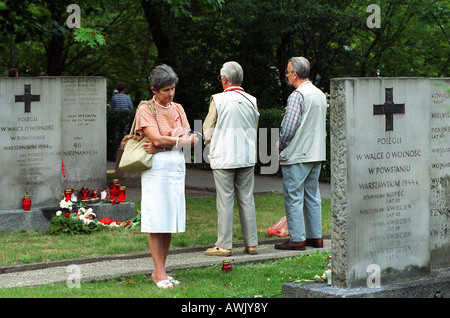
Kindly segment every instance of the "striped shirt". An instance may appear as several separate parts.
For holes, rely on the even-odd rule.
[[[280,152],[285,148],[286,148],[294,136],[301,123],[303,107],[303,97],[301,93],[296,90],[289,96],[287,103],[286,113],[281,126],[280,132],[279,143],[278,147]],[[301,84],[301,86],[312,82],[308,81]]]
[[[117,93],[119,94],[114,95],[112,99],[111,107],[114,109],[129,109],[129,110],[133,109],[133,105],[131,99],[128,95],[121,93]]]

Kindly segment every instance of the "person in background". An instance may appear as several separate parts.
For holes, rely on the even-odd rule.
[[[254,186],[254,168],[256,161],[257,129],[259,117],[256,98],[245,92],[241,86],[243,79],[243,69],[237,62],[228,62],[223,65],[219,76],[224,92],[211,96],[209,111],[203,126],[205,138],[205,145],[210,144],[210,164],[213,174],[216,187],[218,222],[218,238],[214,247],[206,250],[205,254],[213,256],[230,256],[232,252],[233,216],[234,195],[236,194],[242,231],[245,245],[244,252],[253,255],[257,254],[257,248],[258,242],[255,209],[253,192]]]
[[[8,73],[8,77],[19,77],[19,73],[17,68],[10,68]]]
[[[112,99],[111,106],[113,109],[132,110],[133,108],[132,100],[131,100],[130,96],[124,94],[125,88],[125,84],[122,82],[118,82],[116,86],[118,93],[113,96]]]
[[[292,57],[288,63],[286,73],[289,84],[296,89],[289,97],[287,102],[286,113],[281,124],[280,134],[278,144],[280,165],[283,177],[285,210],[290,240],[275,245],[275,249],[292,250],[303,250],[306,246],[323,247],[321,220],[321,200],[319,188],[319,177],[322,161],[326,160],[326,120],[327,104],[325,94],[309,81],[310,63],[305,57]]]

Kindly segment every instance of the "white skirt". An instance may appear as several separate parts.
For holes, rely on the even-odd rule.
[[[152,163],[152,167],[142,173],[141,178],[142,195],[141,200],[141,232],[152,233],[179,233],[185,231],[186,210],[185,199],[185,161],[183,152],[179,151],[168,151],[157,153],[153,156]]]

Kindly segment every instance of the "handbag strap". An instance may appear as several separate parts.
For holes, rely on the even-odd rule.
[[[257,110],[256,106],[255,106],[251,100],[246,96],[240,92],[236,90],[234,90],[232,91],[238,93],[248,100],[255,110]]]
[[[130,134],[136,135],[135,127],[137,115],[138,115],[138,110],[141,105],[146,104],[151,110],[155,118],[156,121],[157,117],[156,111],[154,107],[151,103],[150,101],[141,101],[137,108],[136,107],[136,112],[130,132]],[[157,123],[158,125],[158,122]],[[159,125],[158,126],[159,128]]]

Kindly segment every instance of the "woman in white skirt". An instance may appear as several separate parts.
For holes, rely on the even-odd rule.
[[[136,130],[139,134],[147,136],[149,140],[145,147],[148,152],[154,154],[152,161],[152,168],[143,172],[141,179],[142,194],[141,203],[141,231],[148,234],[148,241],[152,258],[154,263],[154,269],[151,276],[159,288],[170,288],[179,282],[166,274],[165,265],[171,241],[171,234],[185,232],[185,163],[184,156],[181,150],[183,146],[191,147],[199,141],[194,134],[189,136],[190,127],[182,105],[173,102],[178,77],[170,66],[162,65],[154,69],[149,78],[150,87],[155,96],[146,103],[151,103],[156,112],[156,119],[149,105],[143,104],[137,109]]]

